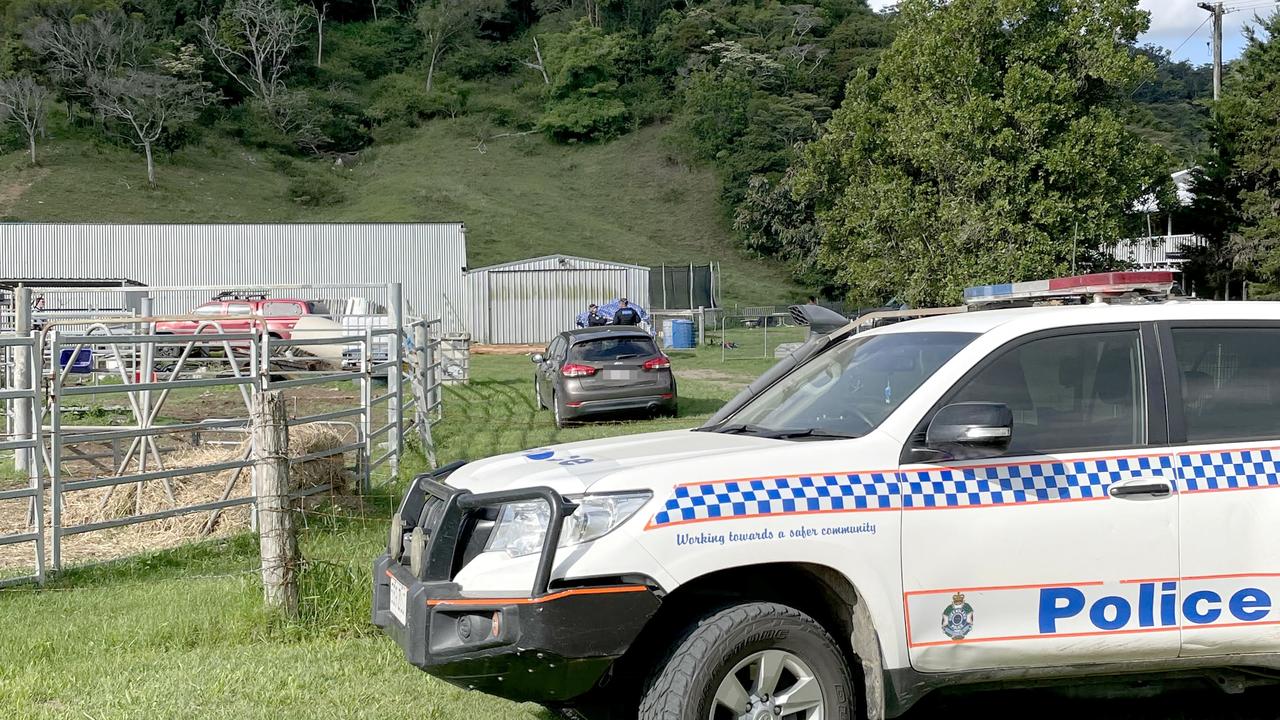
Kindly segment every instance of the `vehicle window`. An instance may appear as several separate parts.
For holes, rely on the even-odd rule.
[[[320,315],[324,315],[326,316],[331,314],[327,303],[320,301],[309,301],[306,305],[309,314]]]
[[[1031,341],[1009,350],[970,379],[949,402],[994,402],[1006,404],[1014,415],[1011,453],[1056,452],[1142,446],[1146,439],[1145,396],[1140,338],[1136,331],[1065,335]]]
[[[647,358],[659,354],[653,340],[643,337],[624,337],[622,338],[599,338],[576,343],[569,349],[568,360],[580,362],[593,362],[622,360],[642,357]]]
[[[1280,393],[1274,389],[1280,378],[1280,328],[1174,328],[1172,332],[1175,353],[1182,376],[1182,398],[1188,442],[1204,442],[1246,440],[1280,436]]]
[[[301,308],[297,303],[276,301],[268,301],[261,304],[262,314],[266,317],[295,317],[301,314]]]
[[[207,316],[220,315],[225,314],[224,306],[220,303],[213,303],[202,305],[195,309],[194,314],[198,315]]]
[[[564,349],[566,345],[566,341],[561,337],[557,337],[552,342],[548,350],[548,357],[557,360],[561,359],[564,353]]]
[[[233,315],[247,315],[252,313],[251,305],[247,303],[228,303],[226,307],[226,314]]]
[[[973,333],[893,333],[854,337],[817,356],[769,388],[732,417],[724,431],[734,427],[762,435],[784,436],[802,431],[849,436],[863,435],[877,427],[932,374],[975,338]]]

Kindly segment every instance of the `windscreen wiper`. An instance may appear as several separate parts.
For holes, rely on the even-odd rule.
[[[816,428],[794,429],[775,429],[749,424],[733,424],[699,430],[727,434],[741,434],[773,439],[849,439],[861,437],[861,435],[842,433]]]
[[[818,439],[823,440],[852,439],[862,437],[862,435],[849,433],[844,433],[817,428],[807,428],[805,429],[783,429],[770,432],[764,436],[776,439]]]

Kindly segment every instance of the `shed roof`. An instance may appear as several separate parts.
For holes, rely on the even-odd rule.
[[[588,263],[593,263],[631,269],[647,271],[651,268],[644,266],[563,254],[552,254],[519,260],[471,269],[471,273],[497,270],[512,269],[524,265],[534,264],[540,262],[553,260],[565,263],[574,261]]]
[[[34,289],[43,288],[87,288],[146,287],[143,283],[128,278],[61,278],[34,277],[30,278],[0,278],[0,288],[9,289],[14,289],[20,286],[26,286]]]

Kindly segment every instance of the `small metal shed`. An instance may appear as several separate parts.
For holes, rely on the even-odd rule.
[[[474,269],[467,276],[469,299],[469,323],[474,341],[492,344],[539,344],[548,342],[559,332],[573,328],[576,316],[591,303],[603,304],[615,298],[625,297],[643,307],[649,305],[649,269],[641,266],[563,255],[551,255]]]

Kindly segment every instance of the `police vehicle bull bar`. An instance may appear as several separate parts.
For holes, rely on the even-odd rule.
[[[579,507],[549,487],[536,487],[486,493],[476,493],[446,485],[443,481],[465,463],[458,461],[432,472],[415,477],[391,523],[387,549],[392,561],[403,564],[406,543],[408,547],[410,573],[422,582],[450,582],[460,569],[469,549],[475,550],[476,538],[472,537],[477,514],[487,509],[518,502],[544,501],[550,509],[550,521],[542,543],[531,593],[534,599],[548,595],[555,556],[559,543],[564,520]]]

